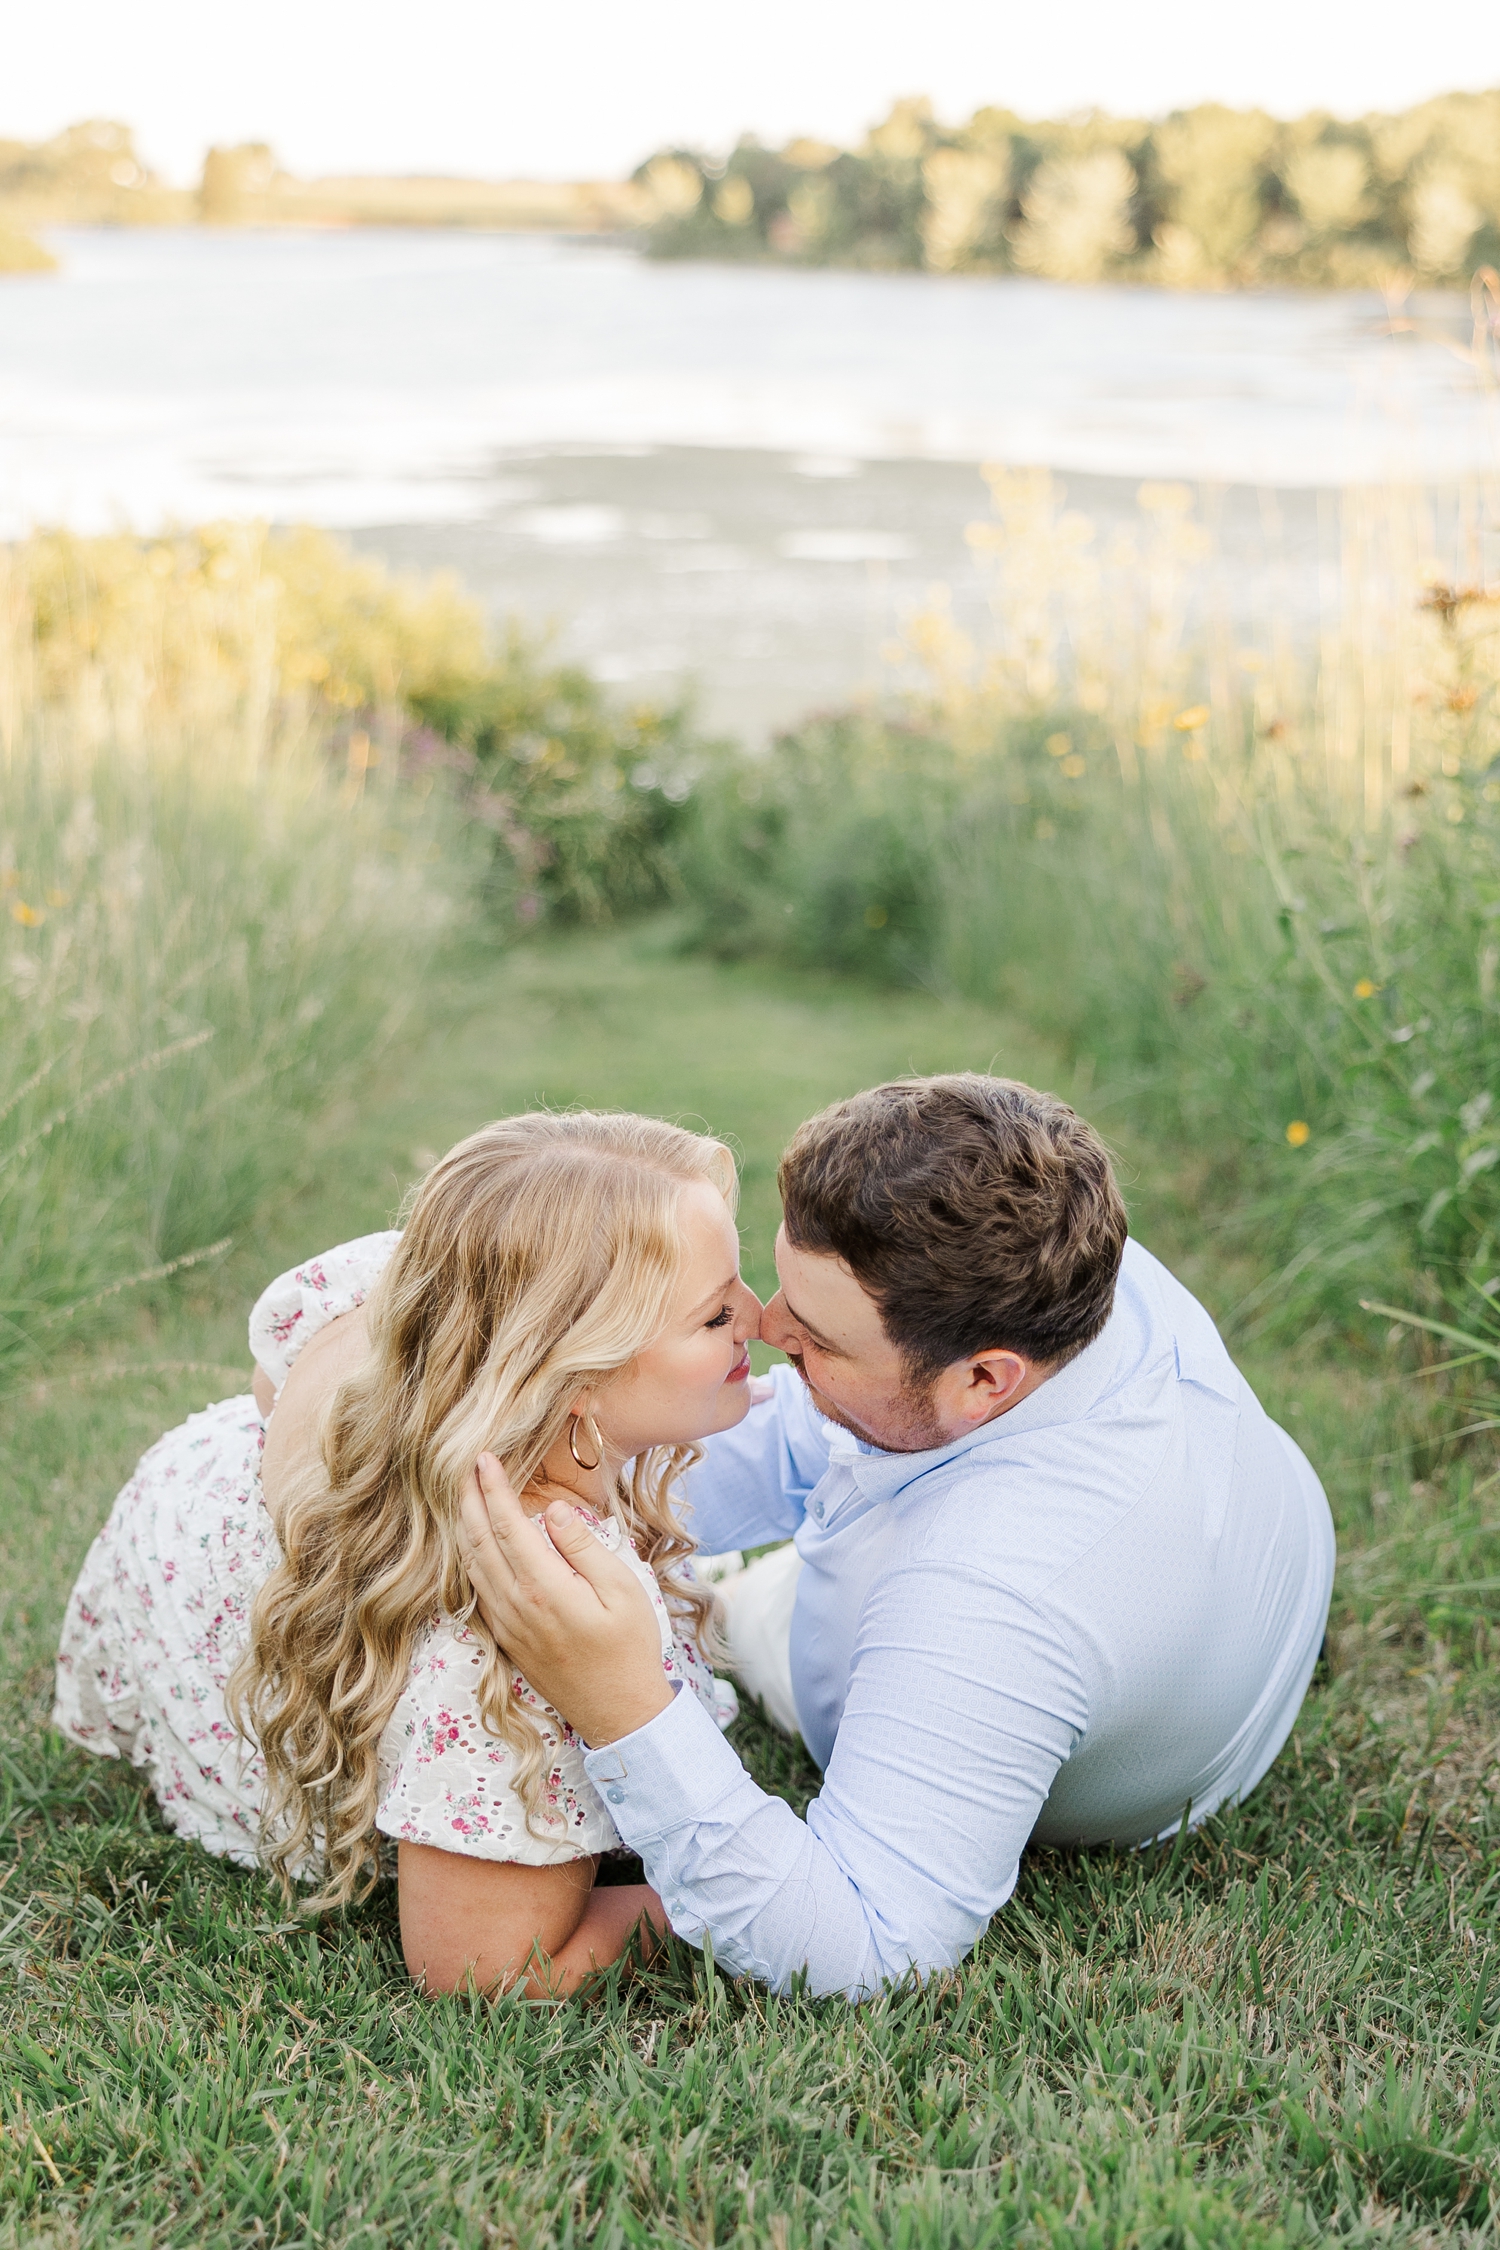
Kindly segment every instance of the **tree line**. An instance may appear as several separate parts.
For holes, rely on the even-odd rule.
[[[1036,123],[997,106],[982,108],[963,127],[942,127],[925,100],[904,100],[853,150],[801,138],[775,150],[747,137],[723,161],[684,147],[657,152],[634,176],[648,200],[647,241],[655,255],[770,258],[809,264],[956,272],[1019,272],[1067,281],[1136,280],[1187,288],[1266,286],[1357,287],[1465,282],[1478,265],[1500,263],[1500,90],[1442,95],[1402,113],[1345,120],[1320,111],[1293,120],[1208,103],[1152,122],[1092,114]]]

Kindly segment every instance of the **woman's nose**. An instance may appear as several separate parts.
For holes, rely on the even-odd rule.
[[[741,1282],[740,1289],[741,1301],[735,1324],[735,1334],[740,1341],[756,1340],[760,1337],[763,1317],[763,1308],[757,1294]]]

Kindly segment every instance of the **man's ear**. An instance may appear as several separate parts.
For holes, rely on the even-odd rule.
[[[959,1413],[975,1427],[989,1419],[1024,1387],[1031,1372],[1029,1362],[1013,1350],[998,1349],[973,1356],[966,1364],[966,1378],[957,1404]]]

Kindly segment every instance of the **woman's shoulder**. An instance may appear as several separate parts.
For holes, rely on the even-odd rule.
[[[249,1339],[252,1356],[279,1392],[297,1356],[312,1336],[333,1320],[363,1305],[401,1238],[398,1230],[388,1230],[355,1239],[315,1256],[280,1275],[261,1294],[250,1316]]]
[[[488,1729],[478,1692],[489,1649],[464,1620],[439,1611],[428,1618],[415,1641],[405,1682],[380,1743],[380,1800],[375,1823],[384,1835],[469,1856],[529,1865],[558,1864],[615,1847],[619,1835],[583,1768],[584,1746],[555,1711],[519,1673],[512,1676],[512,1692],[539,1737],[544,1763],[540,1802],[531,1818],[515,1782],[516,1756],[511,1744]]]

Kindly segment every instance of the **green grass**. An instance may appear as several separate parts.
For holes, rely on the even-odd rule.
[[[316,1179],[210,1276],[92,1356],[81,1351],[6,1400],[0,1616],[6,1710],[0,1924],[4,1963],[0,2245],[600,2244],[1155,2245],[1489,2241],[1500,2132],[1491,2089],[1500,2041],[1492,1630],[1500,1544],[1478,1470],[1374,1363],[1263,1354],[1248,1371],[1326,1474],[1344,1549],[1330,1675],[1317,1686],[1291,1747],[1248,1807],[1157,1854],[1030,1855],[1017,1898],[961,1972],[857,2011],[732,1985],[685,1949],[589,2004],[417,2000],[405,1984],[389,1895],[315,1931],[288,1925],[268,1887],[172,1840],[133,1775],[63,1747],[45,1732],[50,1652],[71,1576],[119,1481],[159,1430],[244,1380],[247,1300],[290,1257],[386,1221],[424,1157],[487,1116],[539,1099],[633,1105],[731,1132],[744,1152],[747,1275],[768,1286],[776,1151],[792,1124],[827,1098],[897,1070],[989,1065],[1075,1091],[1046,1042],[982,1006],[677,956],[661,928],[618,939],[562,939],[458,971],[432,993],[432,1030],[390,1057],[374,1095],[325,1124]],[[1195,1179],[1152,1148],[1124,1150],[1137,1228],[1223,1315],[1261,1278],[1246,1252],[1232,1264],[1195,1218]],[[815,1778],[751,1716],[738,1737],[759,1772],[799,1803]]]

